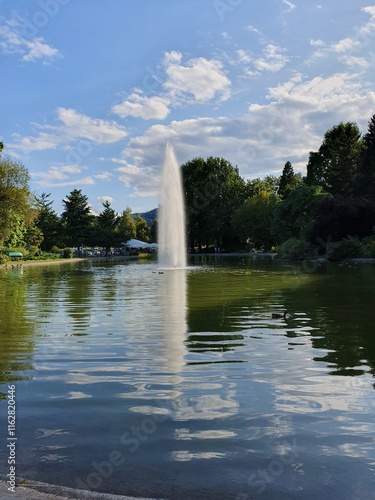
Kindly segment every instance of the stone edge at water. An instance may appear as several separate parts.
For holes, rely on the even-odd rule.
[[[15,488],[15,492],[8,491],[8,484],[4,481],[0,479],[0,496],[1,500],[164,500],[162,499],[154,499],[142,497],[133,497],[82,490],[33,481],[28,481],[21,485],[19,479]]]

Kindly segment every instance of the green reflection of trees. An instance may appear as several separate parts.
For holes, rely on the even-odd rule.
[[[187,319],[190,336],[188,340],[189,351],[195,347],[193,332],[235,332],[239,334],[242,330],[252,328],[246,321],[245,315],[266,319],[276,305],[283,305],[291,314],[287,327],[286,336],[293,338],[299,336],[298,330],[301,325],[301,316],[309,319],[307,326],[314,328],[309,331],[313,348],[326,350],[323,357],[316,356],[315,361],[327,363],[333,374],[348,375],[360,375],[370,367],[371,373],[375,374],[375,339],[372,334],[373,326],[372,312],[375,296],[375,266],[362,264],[357,267],[341,266],[335,263],[319,264],[288,264],[283,262],[245,259],[236,262],[233,258],[231,264],[224,262],[216,267],[188,275],[188,312]],[[207,339],[206,348],[210,348],[210,343]],[[271,324],[264,326],[272,328]]]
[[[0,384],[5,384],[16,381],[25,380],[30,378],[20,373],[34,369],[30,361],[32,359],[34,324],[28,317],[26,303],[28,286],[22,275],[22,269],[0,270],[0,302],[1,306],[0,323]]]
[[[43,334],[42,329],[46,324],[49,317],[58,310],[58,297],[61,292],[59,284],[63,275],[72,265],[63,265],[61,266],[43,266],[0,270],[0,302],[1,306],[0,323],[0,383],[7,383],[19,380],[28,380],[32,377],[24,372],[31,372],[34,368],[32,363],[37,337]]]
[[[94,298],[96,294],[95,285],[94,274],[91,267],[84,267],[82,266],[67,273],[65,279],[61,285],[64,298],[63,304],[66,314],[72,319],[70,326],[73,330],[72,336],[82,336],[87,335],[87,330],[90,326],[92,312],[92,308],[95,303]]]
[[[373,335],[373,328],[372,311],[375,298],[375,267],[367,264],[360,264],[357,268],[349,264],[341,266],[335,263],[329,263],[324,266],[325,277],[318,285],[302,287],[294,292],[288,294],[286,298],[287,304],[297,302],[311,320],[311,325],[318,329],[312,332],[312,344],[314,348],[328,350],[324,356],[314,358],[317,362],[323,361],[332,369],[331,373],[339,375],[361,375],[370,368],[371,373],[375,376],[375,339]]]

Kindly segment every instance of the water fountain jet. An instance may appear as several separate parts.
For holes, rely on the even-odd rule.
[[[168,268],[182,268],[186,267],[186,246],[185,223],[185,215],[184,196],[180,169],[172,146],[167,143],[161,178],[160,193],[160,201],[158,215],[158,260],[161,267]]]

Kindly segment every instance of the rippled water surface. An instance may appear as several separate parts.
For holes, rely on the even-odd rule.
[[[0,372],[2,447],[0,467],[7,471],[4,438],[7,384],[16,385],[17,409],[17,475],[25,478],[98,491],[172,499],[307,499],[320,498],[361,499],[375,498],[375,457],[374,390],[375,342],[373,320],[375,297],[375,266],[370,264],[350,265],[304,263],[295,265],[259,258],[195,260],[187,270],[159,270],[156,264],[126,263],[92,263],[0,270]],[[273,311],[289,311],[287,319],[272,319]]]

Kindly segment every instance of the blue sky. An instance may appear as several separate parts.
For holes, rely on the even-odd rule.
[[[241,0],[0,0],[0,106],[1,120],[0,139],[6,144],[5,152],[21,161],[30,170],[32,191],[50,193],[58,213],[62,210],[62,199],[76,187],[87,195],[94,212],[99,214],[106,199],[117,212],[129,207],[135,212],[155,208],[158,203],[159,178],[166,143],[171,141],[180,164],[199,156],[222,156],[238,167],[245,179],[280,173],[286,161],[291,161],[296,171],[304,172],[309,151],[318,149],[325,131],[341,121],[355,121],[364,133],[375,108],[374,80],[375,46],[375,5],[368,0],[265,0],[261,2]]]

